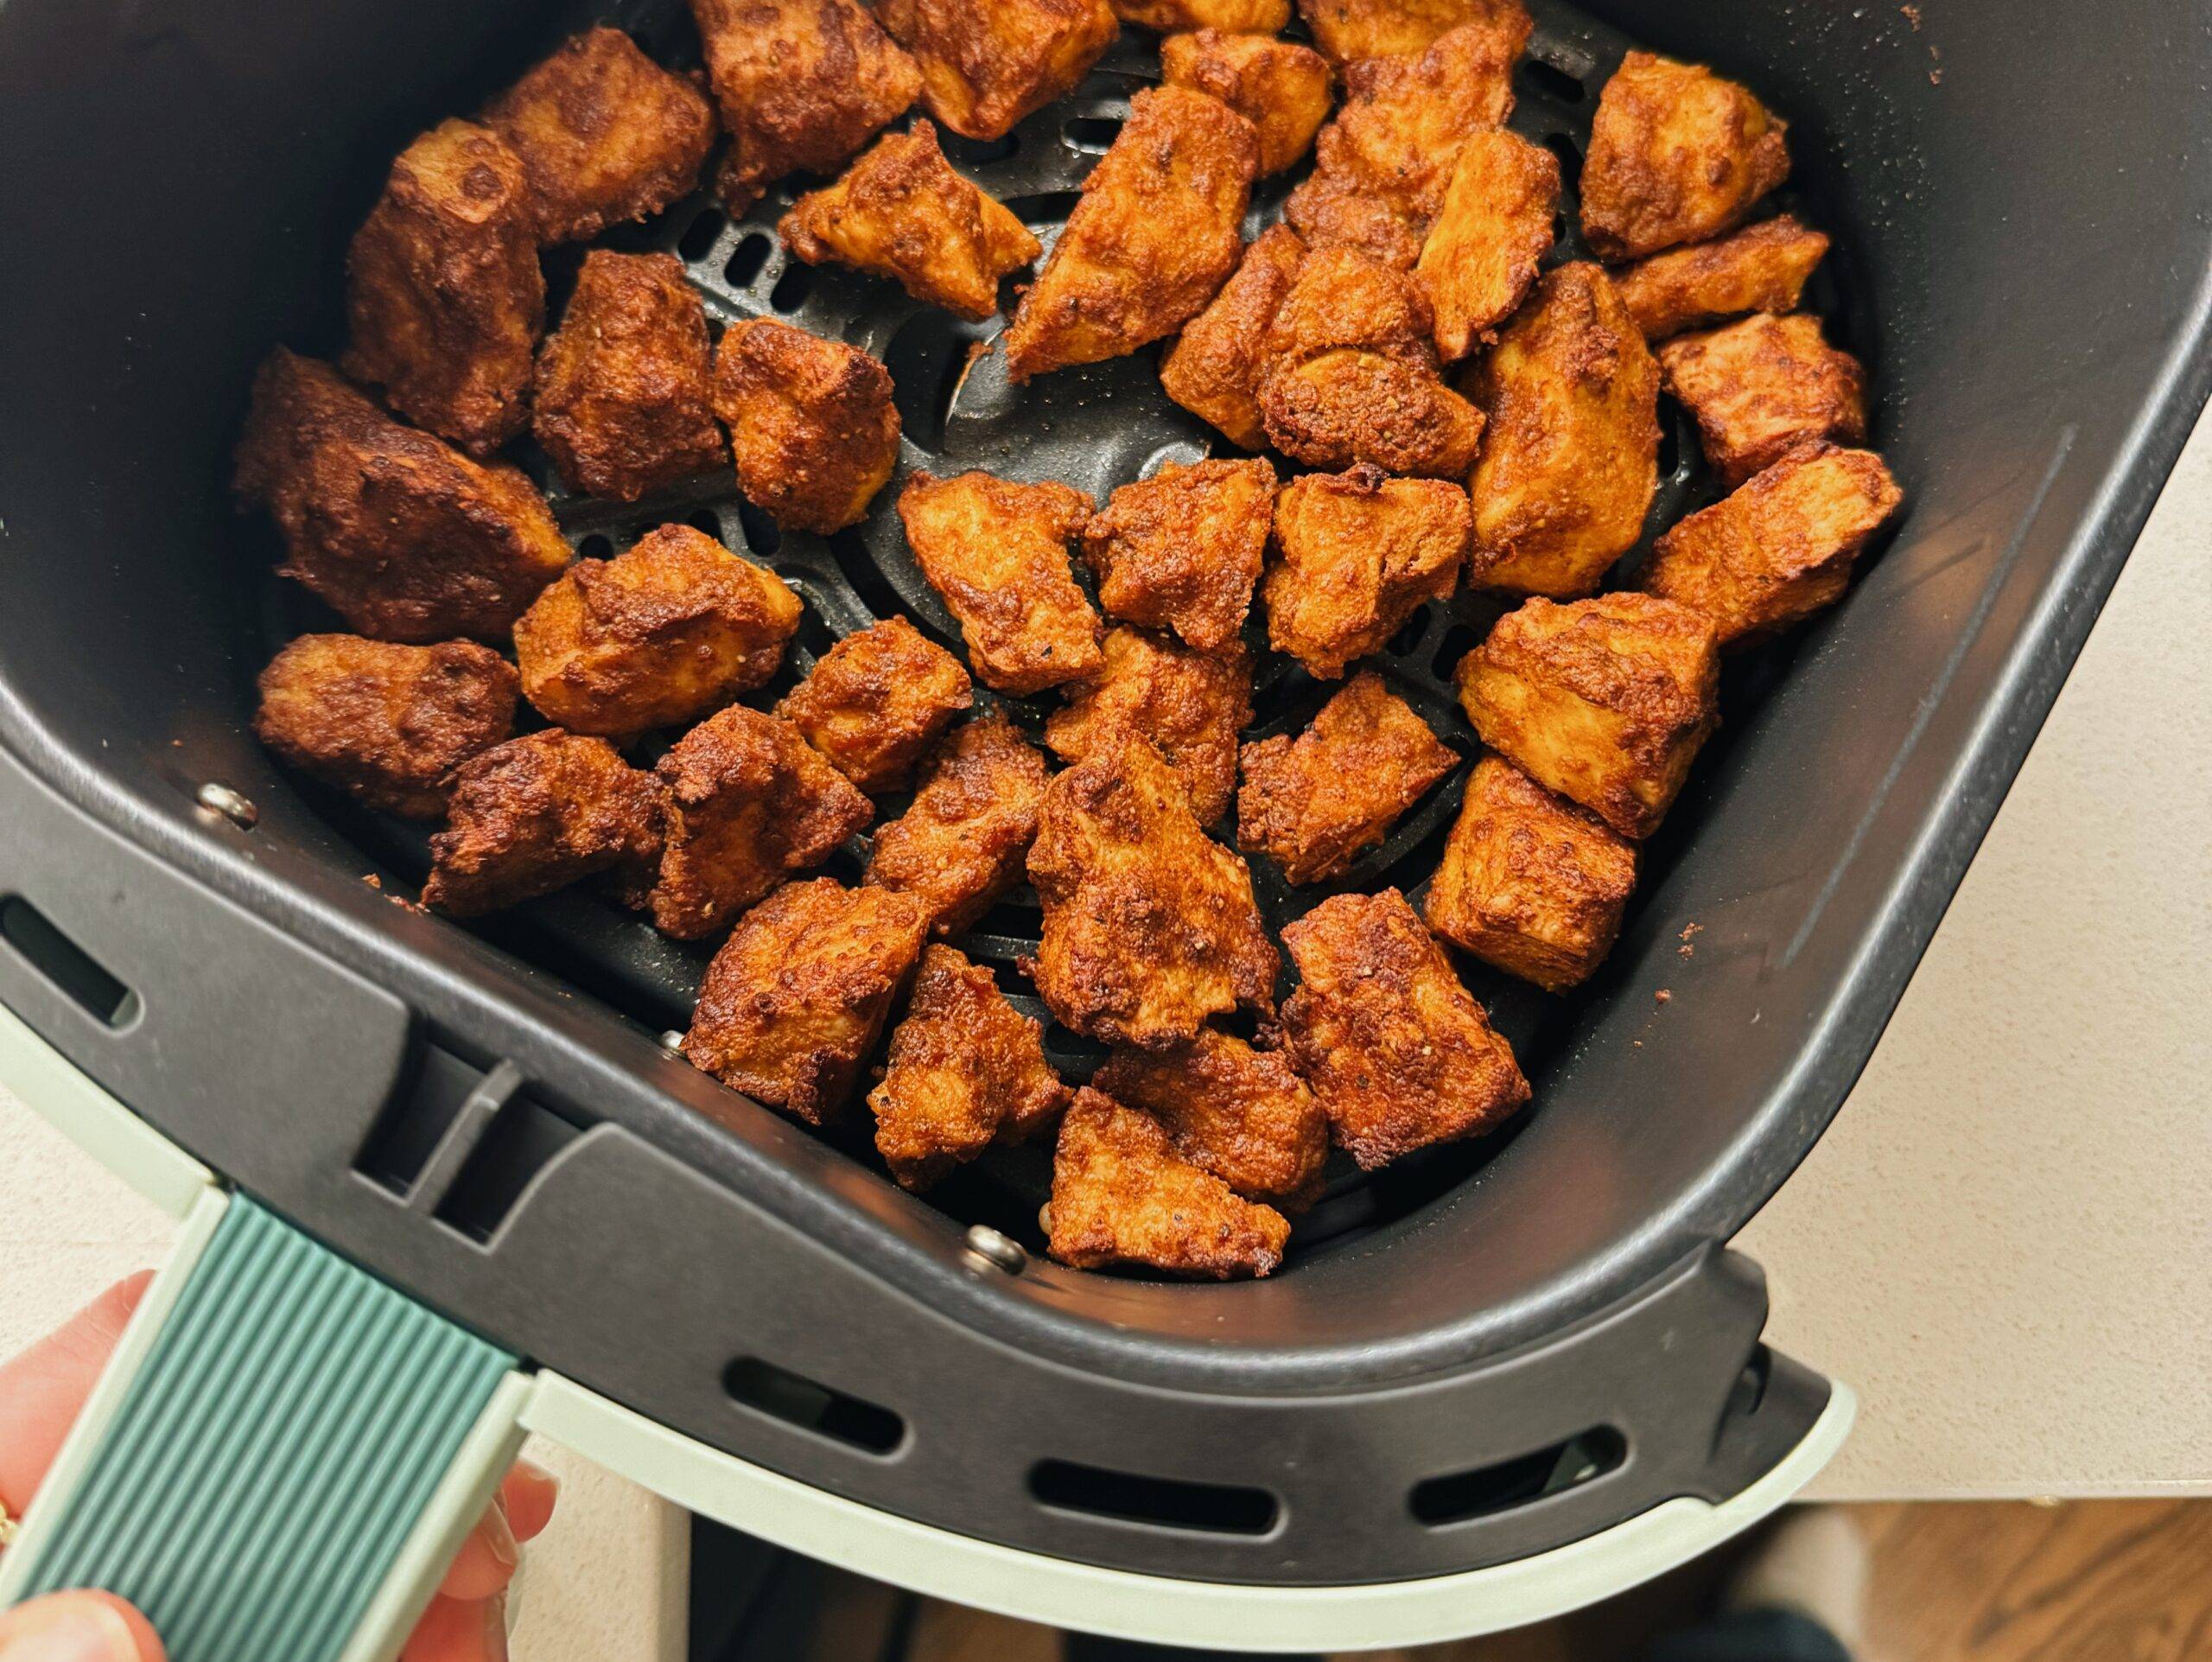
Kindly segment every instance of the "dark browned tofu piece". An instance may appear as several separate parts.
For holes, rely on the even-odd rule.
[[[1079,1091],[1061,1126],[1054,1163],[1048,1251],[1060,1262],[1084,1270],[1132,1264],[1191,1278],[1222,1280],[1266,1276],[1280,1265],[1290,1226],[1281,1213],[1265,1205],[1242,1199],[1218,1178],[1178,1154],[1166,1130],[1154,1118],[1087,1087]]]
[[[1758,315],[1715,331],[1678,337],[1660,346],[1658,358],[1665,389],[1688,408],[1699,424],[1705,456],[1726,484],[1738,485],[1807,440],[1831,439],[1847,445],[1861,444],[1867,435],[1864,370],[1853,356],[1827,345],[1818,318],[1805,313],[1783,317]]]
[[[1236,267],[1243,246],[1241,227],[1258,160],[1258,138],[1250,123],[1216,99],[1181,86],[1141,89],[1115,142],[1085,179],[1081,196],[1004,335],[1007,375],[1017,382],[1057,368],[1121,356],[1179,330],[1211,302]]]
[[[1709,326],[1749,312],[1786,314],[1796,309],[1804,285],[1830,245],[1827,237],[1786,213],[1744,229],[1719,240],[1659,253],[1618,273],[1615,281],[1623,300],[1648,341],[1656,341],[1688,328]]]
[[[854,0],[689,0],[704,48],[709,80],[732,142],[717,173],[716,193],[733,215],[745,213],[772,182],[794,170],[833,173],[877,131],[910,107],[921,91],[921,75],[913,60],[893,42],[870,12]]]
[[[868,882],[915,894],[928,908],[934,934],[950,937],[970,927],[1020,879],[1047,781],[1045,759],[999,711],[957,729],[929,761],[907,812],[875,834],[867,871]]]
[[[504,641],[515,620],[568,565],[571,553],[537,487],[517,468],[475,462],[435,438],[392,420],[326,365],[278,348],[263,364],[254,381],[251,409],[238,449],[235,488],[240,501],[265,506],[281,532],[288,556],[278,574],[300,582],[362,635],[424,644],[460,636]]]
[[[666,793],[666,842],[650,902],[656,927],[679,939],[709,936],[776,888],[788,874],[818,864],[870,822],[874,812],[868,801],[787,723],[744,706],[730,706],[693,729],[660,760],[656,771]]]
[[[1156,1050],[1192,1040],[1208,1018],[1242,1006],[1270,1011],[1278,959],[1255,901],[1249,869],[1240,857],[1208,837],[1193,813],[1180,778],[1144,739],[1125,735],[1120,748],[1104,748],[1050,781],[1027,868],[1044,907],[1040,948],[1029,971],[1053,1016],[1074,1032],[1109,1043]]]
[[[998,139],[1029,114],[1072,90],[1118,34],[1118,24],[1107,0],[879,0],[877,13],[885,28],[912,54],[921,75],[921,99],[931,114],[956,133],[977,140]]]
[[[1070,690],[1068,704],[1048,718],[1046,742],[1064,760],[1073,763],[1119,748],[1131,732],[1146,739],[1181,777],[1193,812],[1202,825],[1212,825],[1226,811],[1234,792],[1239,732],[1252,720],[1252,672],[1249,654],[1241,646],[1222,654],[1202,653],[1135,629],[1117,627],[1106,635],[1103,666],[1096,676]]]
[[[1294,885],[1317,882],[1340,874],[1365,850],[1382,842],[1396,819],[1457,766],[1458,755],[1439,740],[1425,721],[1371,672],[1363,672],[1332,697],[1295,741],[1287,734],[1246,745],[1241,754],[1243,782],[1238,796],[1238,843],[1243,849],[1268,855]]]
[[[896,281],[913,297],[979,322],[996,312],[1000,280],[1038,257],[1042,245],[1014,214],[950,167],[942,152],[934,125],[924,119],[907,132],[887,134],[832,186],[804,194],[779,223],[779,236],[797,258],[812,264],[835,262]]]
[[[1657,481],[1659,373],[1642,336],[1601,268],[1578,261],[1551,271],[1479,366],[1470,389],[1488,416],[1485,440],[1470,487],[1476,523],[1470,583],[1503,593],[1573,598],[1593,592],[1610,567],[1640,538]]]
[[[956,657],[925,637],[903,617],[894,617],[843,638],[817,661],[805,679],[778,704],[775,714],[792,723],[817,749],[861,790],[876,794],[902,786],[923,755],[973,701],[970,678]]]
[[[1255,1049],[1240,1039],[1209,1027],[1192,1044],[1165,1052],[1116,1051],[1092,1078],[1094,1089],[1154,1117],[1166,1129],[1179,1155],[1218,1178],[1241,1194],[1299,1211],[1316,1198],[1328,1143],[1327,1122],[1313,1096],[1283,1053]]]
[[[612,560],[581,560],[543,594],[514,627],[515,645],[524,692],[546,718],[573,731],[620,737],[688,723],[766,682],[775,673],[801,618],[801,601],[781,579],[687,525],[662,525]]]
[[[1601,92],[1580,183],[1583,232],[1594,252],[1608,261],[1638,258],[1662,249],[1716,237],[1738,225],[1759,199],[1782,183],[1789,171],[1785,123],[1770,114],[1746,89],[1702,67],[1631,50]]]
[[[1801,621],[1841,597],[1858,553],[1900,506],[1902,494],[1879,455],[1818,442],[1802,446],[1751,479],[1722,501],[1688,517],[1662,535],[1639,575],[1639,588],[1698,611],[1713,625],[1723,646],[1764,638]]]
[[[510,737],[518,688],[515,669],[487,647],[460,640],[423,646],[383,642],[343,634],[309,634],[296,638],[276,654],[258,678],[259,702],[253,724],[256,736],[288,764],[341,788],[370,806],[414,818],[442,818],[451,775],[461,761]]]
[[[572,489],[626,501],[721,463],[724,443],[712,408],[711,347],[702,304],[674,256],[664,254],[625,254],[596,248],[587,252],[560,327],[544,341],[536,368],[533,434]]]
[[[898,505],[908,543],[924,575],[959,621],[974,672],[985,685],[1000,692],[1021,696],[1093,674],[1101,664],[1099,619],[1071,575],[1067,551],[1094,509],[1088,495],[1060,482],[1020,484],[975,471],[942,481],[917,471],[902,489]]]
[[[1268,442],[1256,394],[1268,360],[1268,340],[1274,319],[1304,255],[1304,245],[1288,226],[1277,224],[1249,245],[1236,271],[1213,301],[1187,325],[1164,360],[1160,373],[1163,387],[1176,403],[1213,424],[1239,447],[1251,451],[1264,449]]]
[[[422,895],[424,903],[455,916],[474,916],[545,895],[603,871],[633,885],[658,854],[662,841],[659,792],[651,775],[629,767],[606,740],[548,729],[507,741],[470,758],[456,770],[448,798],[448,827],[429,841],[433,867]]]
[[[757,319],[727,329],[717,351],[715,391],[715,411],[728,427],[739,486],[751,500],[786,529],[827,534],[859,522],[896,465],[900,427],[891,378],[882,364],[862,350],[781,322]]]
[[[1472,516],[1465,491],[1445,481],[1388,479],[1379,468],[1365,465],[1340,474],[1307,474],[1291,481],[1277,496],[1274,531],[1277,557],[1263,581],[1271,646],[1295,657],[1318,679],[1338,679],[1352,660],[1379,650],[1421,605],[1452,595],[1470,547]]]
[[[1083,551],[1098,581],[1100,604],[1109,616],[1174,634],[1199,652],[1217,652],[1236,645],[1262,568],[1270,529],[1277,476],[1265,460],[1208,460],[1187,466],[1167,462],[1154,476],[1118,487],[1083,532]]]
[[[1541,785],[1590,809],[1624,837],[1640,839],[1656,830],[1680,789],[1697,750],[1717,724],[1718,659],[1716,638],[1707,620],[1685,606],[1640,594],[1614,593],[1561,605],[1538,597],[1498,621],[1484,643],[1467,654],[1456,672],[1460,698],[1480,738]]]
[[[1253,124],[1259,139],[1259,175],[1270,175],[1289,168],[1303,156],[1330,112],[1332,74],[1327,60],[1307,47],[1273,38],[1273,32],[1228,32],[1219,27],[1199,27],[1193,31],[1170,35],[1160,45],[1162,71],[1166,84],[1189,87],[1217,99]]]
[[[1113,0],[1114,9],[1121,21],[1163,33],[1205,29],[1264,36],[1277,34],[1290,21],[1290,0]]]
[[[1483,1008],[1465,988],[1444,952],[1399,890],[1334,896],[1285,928],[1283,938],[1298,967],[1302,984],[1284,1003],[1284,1024],[1293,1054],[1329,1119],[1334,1140],[1365,1170],[1373,1170],[1415,1149],[1492,1130],[1529,1100],[1530,1092],[1507,1041],[1491,1028]]]
[[[1471,134],[1463,145],[1437,215],[1428,232],[1417,264],[1418,279],[1434,314],[1435,342],[1443,359],[1454,361],[1496,339],[1497,327],[1513,315],[1537,277],[1538,259],[1552,246],[1560,183],[1559,162],[1550,151],[1504,129]]]
[[[1432,931],[1491,965],[1556,993],[1579,984],[1594,971],[1614,944],[1636,877],[1636,846],[1618,835],[1594,815],[1554,796],[1504,760],[1488,755],[1478,763],[1424,905]]]
[[[480,457],[520,433],[527,420],[532,356],[543,324],[545,289],[537,256],[537,226],[520,159],[495,133],[467,122],[449,119],[416,139],[394,162],[380,199],[352,240],[347,259],[349,344],[340,363],[349,377],[382,387],[385,402],[409,419]]]
[[[1299,11],[1321,49],[1339,64],[1363,59],[1421,53],[1445,32],[1474,22],[1497,31],[1527,33],[1530,26],[1519,0],[1299,0]]]
[[[692,1065],[753,1098],[817,1126],[831,1121],[849,1104],[892,1003],[921,954],[926,925],[918,900],[875,886],[849,889],[830,878],[788,882],[741,916],[709,967],[683,1049]]]
[[[599,26],[575,35],[485,108],[482,122],[502,137],[521,161],[540,241],[548,244],[587,239],[619,223],[645,219],[694,189],[716,131],[713,106],[697,83],[655,65],[621,30]]]
[[[1072,1094],[1044,1059],[1041,1024],[1013,1008],[989,972],[952,947],[932,944],[923,952],[906,1013],[893,1030],[885,1075],[867,1097],[875,1121],[875,1144],[899,1182],[912,1191],[927,1188],[954,1166],[972,1160],[994,1141],[1022,1139],[1065,1108]]]

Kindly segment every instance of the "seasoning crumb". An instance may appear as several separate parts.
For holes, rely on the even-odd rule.
[[[1685,960],[1694,958],[1694,947],[1691,943],[1695,936],[1702,932],[1702,926],[1692,921],[1679,933],[1678,939],[1681,944],[1678,948],[1678,955]]]
[[[1923,19],[1919,6],[1906,3],[1899,7],[1900,13],[1904,16],[1914,32],[1918,32],[1922,25]]]
[[[1671,1000],[1672,994],[1669,989],[1661,988],[1655,992],[1655,1003],[1662,1005],[1668,1003]]]
[[[373,890],[381,891],[383,886],[379,876],[373,872],[364,874],[361,880],[365,885]]]
[[[1934,86],[1939,86],[1942,84],[1943,77],[1943,71],[1939,67],[1932,69],[1929,72],[1928,80],[1929,84]]]

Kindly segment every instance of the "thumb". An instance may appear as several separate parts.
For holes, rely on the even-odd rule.
[[[78,1590],[53,1594],[30,1601],[0,1614],[0,1662],[164,1662],[165,1650],[143,1615],[123,1600],[105,1592]]]

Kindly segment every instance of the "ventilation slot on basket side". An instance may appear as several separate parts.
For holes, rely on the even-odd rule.
[[[16,895],[0,898],[0,937],[58,990],[103,1024],[117,1029],[128,1024],[140,1009],[137,995],[86,952],[29,902]]]
[[[724,1372],[724,1388],[734,1402],[791,1425],[836,1440],[873,1455],[889,1455],[905,1442],[907,1424],[899,1414],[882,1405],[849,1395],[758,1357],[740,1357],[730,1363]]]
[[[1408,1500],[1414,1519],[1433,1527],[1452,1525],[1489,1516],[1575,1488],[1618,1468],[1627,1451],[1624,1439],[1612,1428],[1600,1426],[1532,1454],[1427,1480],[1414,1487]]]
[[[1034,1498],[1048,1507],[1173,1530],[1261,1536],[1274,1529],[1281,1510],[1275,1497],[1263,1489],[1168,1479],[1049,1459],[1033,1468],[1028,1485]]]

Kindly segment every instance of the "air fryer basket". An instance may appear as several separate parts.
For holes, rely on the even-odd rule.
[[[1758,1345],[1764,1287],[1722,1243],[1803,1156],[1863,1062],[2101,600],[2204,392],[2208,206],[2207,26],[2149,1],[2028,19],[1994,3],[1726,10],[1609,3],[1605,24],[1544,3],[1513,124],[1567,150],[1628,39],[1717,63],[1788,115],[1802,209],[1838,238],[1821,303],[1878,389],[1875,438],[1909,492],[1910,523],[1838,612],[1730,674],[1726,723],[1657,843],[1614,964],[1572,1002],[1477,980],[1529,1068],[1538,1102],[1511,1133],[1334,1187],[1279,1280],[1217,1289],[978,1264],[961,1250],[969,1220],[1033,1238],[1042,1158],[1000,1159],[917,1202],[836,1148],[698,1076],[657,1042],[686,1016],[701,958],[580,895],[560,895],[470,933],[398,904],[422,866],[419,837],[348,811],[276,770],[245,730],[254,672],[309,613],[270,582],[266,529],[232,519],[221,492],[248,373],[269,344],[331,345],[342,245],[409,135],[499,86],[577,23],[607,16],[682,60],[681,5],[561,8],[516,28],[491,6],[17,0],[0,15],[0,1000],[168,1135],[321,1238],[501,1342],[710,1444],[906,1517],[1071,1559],[1230,1582],[1342,1582],[1433,1574],[1528,1556],[1681,1494],[1732,1494],[1802,1436],[1827,1387]],[[765,235],[788,189],[735,226],[695,201],[633,236],[682,255],[719,318],[779,313],[885,355],[899,384],[910,465],[1064,478],[1098,494],[1206,436],[1158,393],[1150,353],[1007,392],[993,357],[966,369],[969,331],[849,273],[788,265]],[[886,494],[866,527],[830,543],[773,532],[730,494],[560,511],[580,544],[693,517],[783,570],[808,599],[810,646],[893,609],[949,633],[901,546]],[[1038,224],[1058,220],[1148,54],[1125,42],[1074,99],[955,160]],[[1392,642],[1391,678],[1461,743],[1447,674],[1489,614],[1462,600]],[[1341,886],[1418,882],[1457,801],[1446,784]],[[1260,697],[1265,730],[1303,721],[1324,693],[1280,669]],[[1035,925],[1018,901],[986,919],[970,950],[1007,965]],[[1676,428],[1655,526],[1697,502],[1694,442]],[[194,806],[212,780],[259,806],[250,831]]]

